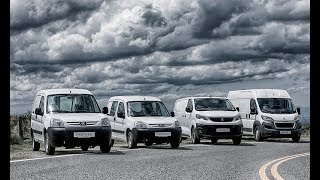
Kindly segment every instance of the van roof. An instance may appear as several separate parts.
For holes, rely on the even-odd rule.
[[[114,96],[110,98],[109,101],[117,100],[121,100],[126,102],[131,101],[162,101],[159,98],[151,96]]]
[[[194,96],[190,97],[186,97],[178,99],[177,100],[177,101],[185,99],[189,99],[202,98],[215,98],[224,99],[228,99],[225,97],[221,97],[213,96],[209,97],[211,96]]]
[[[47,95],[56,94],[88,94],[92,95],[92,94],[89,90],[83,89],[70,89],[64,88],[66,89],[46,89],[40,90],[36,93],[39,94],[43,94]]]
[[[237,92],[253,92],[257,98],[291,98],[287,91],[282,89],[249,89],[245,90],[241,90],[229,91],[228,96],[228,97],[232,98],[232,97],[236,96]]]

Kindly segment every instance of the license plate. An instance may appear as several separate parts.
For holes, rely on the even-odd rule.
[[[280,134],[291,134],[291,131],[280,131]]]
[[[230,128],[218,128],[217,127],[216,132],[230,132]]]
[[[95,132],[74,132],[74,137],[77,138],[86,138],[95,137]]]
[[[158,137],[166,137],[171,136],[171,132],[155,132],[155,136]]]

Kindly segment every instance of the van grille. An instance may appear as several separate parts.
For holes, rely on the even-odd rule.
[[[294,127],[294,123],[275,123],[275,126],[278,128],[293,128]]]
[[[214,118],[212,117],[209,119],[214,122],[230,122],[234,119],[232,118],[218,117],[219,118],[215,117]]]
[[[170,127],[174,124],[148,124],[152,127]]]
[[[97,124],[99,122],[97,121],[90,121],[88,122],[66,122],[71,126],[92,126]]]

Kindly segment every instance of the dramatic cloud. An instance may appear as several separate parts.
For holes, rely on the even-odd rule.
[[[309,95],[310,51],[310,0],[304,0],[250,0],[246,1],[234,0],[157,0],[121,1],[83,0],[18,1],[10,0],[10,7],[10,86],[11,112],[28,110],[36,91],[45,88],[62,88],[73,87],[89,89],[96,95],[100,104],[104,105],[109,97],[116,95],[153,95],[162,98],[170,108],[177,98],[190,95],[210,95],[225,96],[228,90],[261,87],[286,89],[297,97],[301,94]],[[303,106],[309,106],[308,101],[297,98]],[[260,84],[266,82],[265,86]]]

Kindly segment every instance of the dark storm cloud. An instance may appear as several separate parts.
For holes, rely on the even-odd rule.
[[[10,0],[10,30],[22,30],[30,28],[34,28],[60,19],[71,18],[76,14],[81,13],[84,11],[88,11],[93,10],[99,7],[104,0],[54,0],[50,1],[28,0]]]

